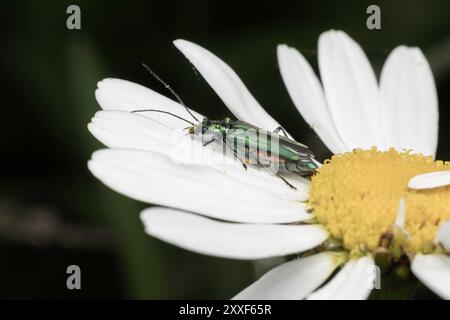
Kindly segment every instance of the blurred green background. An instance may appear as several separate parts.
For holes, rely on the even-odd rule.
[[[171,43],[173,39],[184,38],[206,47],[230,64],[242,78],[259,102],[295,136],[314,150],[321,161],[331,155],[299,115],[289,98],[280,77],[276,61],[276,44],[286,43],[299,49],[317,70],[316,43],[320,33],[332,28],[346,31],[364,48],[378,73],[390,50],[401,44],[420,47],[428,58],[434,73],[439,96],[441,120],[438,158],[450,160],[449,140],[450,38],[450,1],[265,1],[167,1],[4,1],[0,6],[0,78],[2,91],[1,134],[2,147],[0,189],[0,298],[228,298],[253,281],[257,271],[251,263],[214,258],[195,254],[179,249],[145,235],[137,214],[146,205],[121,196],[101,184],[86,170],[86,163],[92,152],[102,146],[87,132],[86,125],[99,108],[94,97],[96,82],[105,77],[119,77],[140,83],[165,94],[164,90],[140,65],[145,62],[174,87],[187,104],[211,118],[221,118],[230,114],[206,83],[195,75],[190,65]],[[82,271],[82,291],[66,290],[66,266],[78,264]],[[376,3],[381,7],[382,30],[366,29],[366,6]],[[66,29],[66,7],[71,4],[80,5],[82,30]]]

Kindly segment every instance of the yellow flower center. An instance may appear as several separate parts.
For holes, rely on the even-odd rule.
[[[343,154],[335,155],[322,166],[316,175],[312,177],[309,205],[313,208],[317,221],[326,226],[334,238],[342,242],[343,246],[354,253],[361,253],[367,251],[373,252],[381,247],[391,248],[393,241],[397,240],[397,247],[402,253],[412,254],[418,252],[429,252],[436,249],[435,238],[439,225],[450,219],[450,186],[420,191],[409,189],[407,185],[409,180],[416,175],[434,171],[450,169],[450,162],[435,161],[430,157],[408,152],[398,152],[393,149],[383,152],[373,148],[369,150],[357,150]],[[401,197],[405,200],[406,208],[405,233],[402,238],[394,227]]]

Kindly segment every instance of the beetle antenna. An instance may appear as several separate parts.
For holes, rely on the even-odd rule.
[[[173,89],[164,81],[153,71],[144,63],[142,63],[143,67],[158,81],[165,86],[165,88],[169,90],[171,93],[176,99],[186,110],[192,118],[198,122],[200,121],[197,119],[186,105],[175,91],[174,89]]]
[[[170,112],[165,111],[161,110],[153,109],[142,109],[140,110],[134,110],[130,112],[134,113],[149,112],[157,112],[171,115],[172,116],[184,121],[192,125],[194,125],[194,123],[177,115]]]

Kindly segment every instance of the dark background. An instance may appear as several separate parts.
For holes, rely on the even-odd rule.
[[[450,40],[449,4],[448,0],[367,2],[359,1],[203,1],[33,1],[1,2],[0,9],[1,162],[0,181],[0,298],[229,298],[255,279],[255,267],[249,263],[202,256],[176,248],[145,235],[137,214],[145,205],[126,198],[103,186],[86,170],[86,163],[92,152],[102,146],[87,132],[86,125],[99,108],[94,97],[96,82],[105,77],[117,77],[141,83],[165,94],[164,89],[139,65],[144,61],[176,89],[188,105],[212,118],[222,118],[230,114],[206,83],[194,74],[189,63],[172,44],[173,39],[184,38],[206,47],[232,66],[266,110],[301,141],[309,145],[321,161],[330,155],[323,145],[298,114],[283,85],[276,62],[276,44],[286,43],[299,49],[317,70],[316,42],[320,33],[332,28],[344,30],[363,47],[378,74],[390,50],[401,44],[420,47],[430,61],[439,94],[440,114],[440,138],[438,158],[449,160]],[[69,291],[66,287],[66,267],[71,264],[80,265],[82,272],[82,291]],[[366,29],[366,7],[373,2],[381,6],[382,30]],[[82,30],[66,29],[66,7],[74,3],[81,7]]]

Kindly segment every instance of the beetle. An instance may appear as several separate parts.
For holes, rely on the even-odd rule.
[[[243,121],[226,118],[222,120],[211,120],[205,117],[202,122],[194,125],[188,128],[190,134],[206,136],[212,136],[212,138],[204,144],[204,146],[214,141],[220,141],[226,146],[230,146],[231,150],[237,158],[239,154],[245,156],[243,162],[249,164],[255,164],[263,166],[267,166],[273,164],[281,165],[284,170],[291,172],[298,173],[302,176],[311,176],[317,168],[314,162],[314,154],[304,145],[286,137],[278,134],[279,131],[285,131],[280,127],[271,132],[263,129]]]
[[[282,127],[278,127],[273,131],[268,131],[260,128],[252,124],[239,120],[234,120],[227,118],[220,120],[212,120],[205,117],[200,121],[188,108],[172,88],[168,85],[146,65],[142,65],[173,94],[178,101],[186,110],[195,122],[190,121],[177,115],[163,110],[151,109],[134,110],[133,113],[146,112],[158,112],[168,114],[184,121],[191,125],[186,128],[189,134],[211,138],[202,145],[205,146],[215,141],[220,142],[240,161],[246,170],[248,165],[254,165],[266,168],[270,170],[292,188],[297,189],[280,175],[279,171],[290,172],[306,177],[313,175],[317,168],[313,153],[307,146],[287,137],[286,133]],[[280,131],[284,133],[284,136],[279,134]]]

